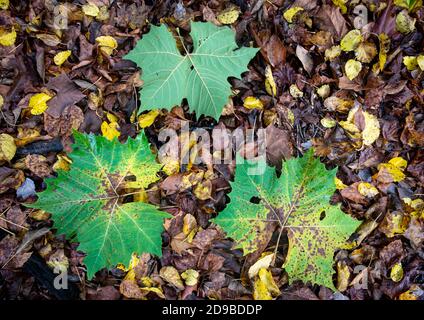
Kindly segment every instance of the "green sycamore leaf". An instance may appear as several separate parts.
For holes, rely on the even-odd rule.
[[[144,35],[134,48],[125,58],[134,61],[142,70],[142,79],[144,83],[141,93],[141,107],[139,112],[157,108],[164,108],[171,110],[174,106],[179,105],[183,99],[187,98],[191,110],[196,111],[197,117],[203,114],[218,119],[231,94],[231,87],[227,77],[240,77],[242,73],[248,70],[247,65],[259,49],[246,47],[238,48],[234,40],[235,34],[229,27],[219,27],[209,22],[191,22],[191,36],[193,43],[193,51],[189,53],[184,45],[185,55],[181,55],[177,47],[176,42],[172,34],[165,25],[158,26],[151,26],[150,32]]]
[[[342,212],[339,205],[332,205],[328,202],[336,189],[334,181],[337,169],[329,170],[314,156],[312,149],[301,158],[291,159],[283,163],[282,175],[278,178],[274,168],[266,167],[264,175],[249,175],[251,163],[238,164],[236,170],[235,181],[231,183],[232,189],[230,195],[231,201],[226,208],[214,221],[226,231],[228,236],[234,239],[236,247],[242,248],[245,255],[258,249],[258,244],[270,221],[278,221],[282,230],[286,230],[289,238],[289,247],[287,256],[283,266],[288,273],[290,283],[296,280],[322,285],[335,290],[332,280],[333,270],[333,257],[335,250],[339,249],[356,229],[361,222]],[[251,202],[252,197],[259,197],[260,201],[258,204]]]
[[[101,136],[88,135],[74,132],[75,142],[70,158],[73,162],[70,171],[59,171],[57,177],[46,179],[47,187],[45,191],[38,193],[38,202],[26,206],[44,210],[52,214],[54,225],[58,232],[80,243],[79,249],[87,254],[84,260],[87,267],[87,272],[89,279],[101,268],[108,268],[120,263],[129,261],[132,253],[147,252],[161,256],[161,235],[163,228],[163,219],[172,217],[168,214],[158,210],[155,206],[141,202],[123,202],[129,195],[138,192],[159,179],[157,172],[161,169],[161,165],[156,163],[154,155],[150,151],[149,144],[144,134],[140,134],[136,139],[129,138],[125,144],[121,144],[117,139],[110,141]],[[128,189],[135,191],[128,194]]]

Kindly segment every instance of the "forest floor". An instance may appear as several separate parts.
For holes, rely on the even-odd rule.
[[[424,8],[421,1],[351,1],[285,0],[184,1],[155,1],[89,0],[99,11],[84,10],[85,0],[67,1],[67,14],[60,19],[63,1],[33,0],[26,1],[0,0],[0,299],[252,299],[261,295],[248,275],[249,268],[266,252],[276,251],[275,263],[268,268],[279,291],[271,290],[264,295],[277,299],[316,299],[327,300],[400,299],[415,300],[424,298],[424,150]],[[78,251],[78,245],[57,234],[49,214],[23,205],[35,201],[37,193],[45,188],[44,179],[69,166],[67,155],[72,149],[72,130],[103,135],[115,133],[123,143],[144,129],[153,149],[160,149],[159,132],[165,128],[178,129],[182,119],[190,122],[190,128],[265,129],[272,144],[266,151],[269,165],[280,167],[282,160],[300,156],[313,146],[316,155],[330,169],[337,167],[337,189],[331,203],[340,203],[343,212],[363,222],[353,237],[356,245],[336,252],[334,258],[334,292],[326,287],[298,281],[291,283],[282,265],[289,249],[286,236],[280,241],[273,234],[261,251],[245,256],[211,219],[227,206],[235,164],[181,166],[155,183],[147,199],[175,217],[164,224],[162,257],[146,254],[134,259],[130,270],[120,266],[99,271],[93,279],[87,279],[83,252]],[[178,28],[189,43],[190,21],[208,21],[217,25],[226,24],[235,31],[237,45],[261,48],[240,79],[229,78],[234,94],[218,122],[210,117],[195,117],[186,104],[158,112],[147,126],[134,115],[140,103],[138,89],[142,89],[141,72],[134,63],[123,58],[149,30],[151,25],[167,24],[170,29]],[[362,36],[352,50],[340,51],[338,45],[347,33],[358,28]],[[68,270],[69,291],[58,290],[52,285],[58,265]],[[29,99],[39,93],[56,95],[47,104],[47,110],[32,110]],[[111,35],[117,42],[117,48],[103,51],[96,38]],[[174,270],[180,274],[189,269],[196,275],[190,286],[175,275]],[[188,188],[181,188],[181,183],[191,174],[200,172],[202,176]],[[275,82],[275,94],[266,86],[267,66]],[[362,69],[346,70],[346,63],[352,59],[359,61]],[[53,58],[68,50],[71,54],[60,63]],[[296,7],[303,8],[290,17],[286,11]],[[248,97],[258,98],[252,106],[245,102]],[[165,266],[173,276],[168,277],[160,272]],[[17,145],[11,156],[10,144]],[[17,38],[8,42],[13,31]]]

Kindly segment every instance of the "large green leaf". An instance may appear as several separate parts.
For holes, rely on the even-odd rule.
[[[319,284],[334,289],[332,278],[334,271],[332,267],[334,251],[341,247],[358,226],[360,222],[342,212],[339,205],[332,205],[328,202],[336,189],[334,182],[337,169],[328,171],[319,159],[313,158],[313,152],[309,151],[301,158],[291,159],[283,163],[282,175],[278,178],[274,169],[267,167],[263,175],[249,175],[250,164],[246,162],[237,166],[235,180],[231,185],[233,190],[230,194],[231,201],[227,207],[214,221],[222,227],[235,242],[237,247],[242,248],[245,254],[253,252],[257,249],[267,225],[273,221],[277,220],[282,230],[286,230],[289,238],[289,248],[284,267],[288,274],[291,282],[298,280]],[[260,203],[251,202],[252,197],[259,197]]]
[[[183,98],[187,98],[191,110],[196,111],[197,117],[203,114],[219,119],[223,109],[231,93],[231,87],[228,81],[228,77],[240,77],[242,73],[248,70],[247,65],[259,49],[246,47],[238,48],[234,40],[234,31],[227,27],[218,27],[211,23],[191,22],[191,35],[193,42],[193,49],[190,53],[186,50],[185,55],[181,55],[178,49],[174,38],[165,25],[151,27],[150,32],[143,37],[126,57],[142,68],[142,77],[144,84],[141,94],[141,105],[140,112],[151,109],[160,108],[172,109],[175,105],[179,105]]]
[[[108,268],[117,264],[129,261],[132,253],[148,252],[154,254],[161,255],[161,234],[163,230],[163,219],[171,216],[167,213],[157,210],[155,206],[141,202],[127,202],[128,190],[138,192],[152,183],[158,180],[157,172],[161,169],[161,165],[156,163],[145,135],[141,134],[135,139],[129,138],[125,144],[121,144],[117,139],[110,141],[101,136],[87,135],[75,132],[75,143],[70,157],[73,162],[70,171],[60,171],[57,177],[46,179],[47,189],[38,194],[38,201],[28,206],[50,212],[54,221],[54,226],[60,234],[65,234],[70,238],[80,242],[79,250],[84,251],[87,255],[84,261],[87,267],[88,278],[92,278],[95,272],[104,267]]]

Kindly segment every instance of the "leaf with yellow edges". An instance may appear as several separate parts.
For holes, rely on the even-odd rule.
[[[280,228],[280,232],[286,231],[289,239],[289,248],[286,260],[283,266],[289,275],[289,282],[300,280],[326,286],[334,290],[334,285],[332,281],[334,252],[343,246],[345,242],[359,225],[358,221],[342,212],[339,205],[332,205],[328,202],[336,189],[334,181],[337,169],[328,171],[320,161],[312,155],[314,151],[310,150],[301,158],[291,159],[283,163],[281,176],[278,178],[274,169],[266,165],[264,174],[252,175],[252,164],[240,160],[236,170],[235,182],[231,183],[232,191],[229,195],[231,199],[225,210],[218,215],[213,221],[221,226],[235,242],[235,247],[242,248],[245,254],[251,253],[257,250],[260,241],[265,235],[269,225],[278,221]]]
[[[70,171],[59,170],[57,178],[50,178],[46,179],[47,189],[38,194],[38,202],[26,206],[50,212],[54,221],[54,226],[60,234],[64,234],[70,239],[80,243],[79,249],[87,254],[84,261],[87,267],[88,278],[92,278],[96,271],[114,266],[123,261],[129,261],[133,252],[140,254],[144,252],[161,255],[161,233],[163,229],[163,219],[171,216],[158,210],[155,206],[142,202],[129,202],[131,193],[135,194],[143,190],[158,179],[157,173],[161,167],[156,161],[150,150],[147,138],[142,134],[135,139],[129,138],[125,144],[121,144],[117,139],[110,141],[101,136],[88,135],[75,132],[73,150],[69,156],[72,162]],[[129,185],[133,191],[128,193]]]

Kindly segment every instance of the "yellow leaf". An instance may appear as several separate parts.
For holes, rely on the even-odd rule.
[[[336,111],[341,113],[345,113],[349,111],[354,106],[354,102],[353,100],[345,99],[338,98],[337,96],[330,96],[324,100],[324,105],[327,110],[332,111]]]
[[[187,286],[193,286],[197,284],[199,276],[199,272],[195,270],[191,269],[188,269],[181,274],[181,276]]]
[[[347,33],[342,39],[340,44],[341,48],[342,51],[346,51],[347,52],[355,50],[359,45],[362,42],[363,38],[361,34],[360,30],[354,29]]]
[[[408,291],[404,292],[399,295],[399,300],[417,300],[422,296],[424,295],[424,290],[420,288],[417,284],[413,284]]]
[[[18,133],[17,137],[15,141],[16,146],[20,147],[37,140],[38,137],[40,137],[40,132],[36,129],[26,128],[22,127],[18,127]]]
[[[346,4],[347,0],[332,0],[333,4],[338,7],[340,8],[342,14],[346,14],[347,12],[347,8]]]
[[[375,196],[379,193],[376,187],[375,187],[371,184],[367,182],[360,182],[357,187],[359,193],[364,196],[369,198],[373,198]]]
[[[378,138],[380,134],[380,125],[376,116],[372,115],[365,111],[363,111],[363,113],[365,121],[365,126],[363,131],[362,132],[362,136],[364,145],[369,146],[378,139]]]
[[[338,57],[341,53],[341,47],[338,45],[334,46],[333,46],[330,48],[325,50],[325,59],[331,61],[332,61]]]
[[[416,69],[418,67],[417,58],[418,57],[412,56],[406,56],[404,57],[403,58],[403,62],[406,67],[408,71],[412,71]]]
[[[4,99],[2,95],[0,93],[0,111],[3,106],[4,104]]]
[[[420,71],[424,71],[424,55],[419,55],[417,58],[417,63],[419,67],[422,70]],[[1,102],[0,105],[1,107]]]
[[[396,26],[397,30],[403,34],[407,34],[410,33],[415,30],[415,25],[416,19],[411,18],[408,14],[406,10],[404,10],[399,13],[398,14],[396,18]]]
[[[303,97],[303,92],[298,88],[296,84],[292,84],[289,89],[290,94],[295,98],[299,98]]]
[[[6,28],[0,27],[0,45],[5,46],[10,46],[14,45],[17,37],[16,31],[13,27],[11,32],[10,30],[10,32],[5,29]]]
[[[157,294],[157,296],[163,299],[165,299],[165,295],[163,293],[162,289],[157,287],[141,287],[140,290],[142,291],[153,292]]]
[[[200,200],[207,200],[211,198],[212,186],[211,182],[208,180],[206,180],[201,183],[197,184],[197,185],[194,190],[194,195]]]
[[[353,59],[349,59],[345,65],[345,69],[346,75],[350,81],[357,77],[362,69],[362,65],[360,62]]]
[[[163,172],[169,176],[179,172],[180,169],[180,165],[179,160],[169,156],[167,157],[166,157],[160,162],[165,165],[164,166],[162,169]]]
[[[287,109],[287,119],[292,126],[294,125],[295,117],[293,112],[291,111],[293,110]]]
[[[335,177],[334,179],[335,185],[337,190],[342,190],[346,188],[348,186],[344,184],[339,178]]]
[[[100,11],[96,18],[96,19],[100,21],[104,21],[108,19],[109,19],[110,15],[108,11],[108,6],[102,6],[98,9],[100,9]]]
[[[350,272],[349,268],[347,264],[341,261],[338,261],[337,266],[337,290],[341,292],[346,291],[348,287],[349,284]]]
[[[71,51],[69,50],[64,51],[60,52],[54,56],[54,63],[59,66],[61,66],[70,56],[71,55]]]
[[[233,6],[228,8],[223,11],[217,16],[217,20],[222,24],[230,24],[234,23],[238,19],[240,12],[239,8],[235,6]]]
[[[261,268],[258,273],[258,278],[255,280],[254,285],[253,299],[258,300],[271,300],[279,295],[280,295],[280,291],[274,280],[270,271],[265,268]]]
[[[244,100],[244,104],[243,104],[245,108],[250,109],[263,109],[263,103],[258,99],[254,97],[250,96]]]
[[[39,115],[44,113],[48,107],[47,103],[52,97],[49,95],[45,93],[39,93],[32,96],[29,101],[29,107],[32,115]]]
[[[113,114],[108,112],[107,114],[106,112],[106,117],[108,120],[108,121],[112,123],[113,122],[118,122],[118,117]]]
[[[407,161],[401,157],[395,157],[388,161],[389,164],[391,164],[400,170],[403,171],[406,169],[407,165]]]
[[[105,120],[101,125],[101,129],[102,135],[108,139],[108,140],[112,140],[120,136],[120,132],[117,130],[119,127],[118,123],[114,122],[110,123],[107,123]]]
[[[405,179],[405,174],[397,167],[392,164],[388,163],[383,163],[378,166],[379,173],[378,171],[378,179],[387,183],[391,182],[391,181],[395,182],[399,182]]]
[[[403,279],[404,273],[403,268],[401,262],[397,263],[392,267],[390,274],[390,278],[395,282],[399,282]]]
[[[355,51],[355,55],[358,61],[362,62],[363,63],[370,63],[374,58],[377,54],[377,49],[374,43],[368,42],[362,42]]]
[[[332,127],[336,126],[337,122],[334,119],[327,117],[323,118],[322,118],[320,122],[323,127],[326,128],[334,128]]]
[[[265,70],[265,78],[266,76],[265,83],[265,88],[268,94],[272,96],[276,96],[277,94],[277,89],[276,85],[272,72],[271,68],[268,64]]]
[[[138,121],[140,127],[143,128],[150,127],[154,122],[157,117],[160,113],[160,110],[153,110],[145,114],[139,116]]]
[[[293,23],[293,19],[299,11],[303,11],[304,9],[301,7],[292,7],[284,12],[283,16],[286,21],[290,23]]]
[[[269,252],[267,253],[262,254],[262,257],[252,265],[249,269],[248,274],[249,278],[253,278],[258,274],[259,270],[263,268],[267,269],[270,265],[274,257],[274,254]]]
[[[0,134],[0,161],[9,161],[15,156],[16,150],[17,149],[13,137],[7,134]]]
[[[379,68],[381,72],[383,70],[387,60],[387,54],[390,48],[390,40],[388,36],[384,33],[380,33],[382,34],[379,34],[379,50],[380,48],[379,55]]]
[[[178,272],[177,269],[172,266],[165,266],[160,269],[160,277],[164,279],[164,280],[180,290],[184,290],[184,285]]]
[[[96,38],[96,41],[99,45],[102,52],[109,56],[110,55],[114,52],[112,51],[115,50],[118,46],[116,39],[110,36],[101,36]]]
[[[317,89],[317,93],[320,97],[324,99],[328,97],[330,95],[331,89],[329,85],[328,84],[324,84],[319,88]]]
[[[72,162],[66,155],[62,155],[58,154],[57,157],[58,159],[53,166],[53,170],[56,172],[59,170],[68,171],[70,170],[70,166],[72,163]]]
[[[0,9],[5,10],[7,10],[9,7],[9,0],[0,0]]]
[[[82,9],[83,11],[86,16],[96,17],[99,15],[100,11],[96,4],[89,3],[84,5],[83,4]]]

